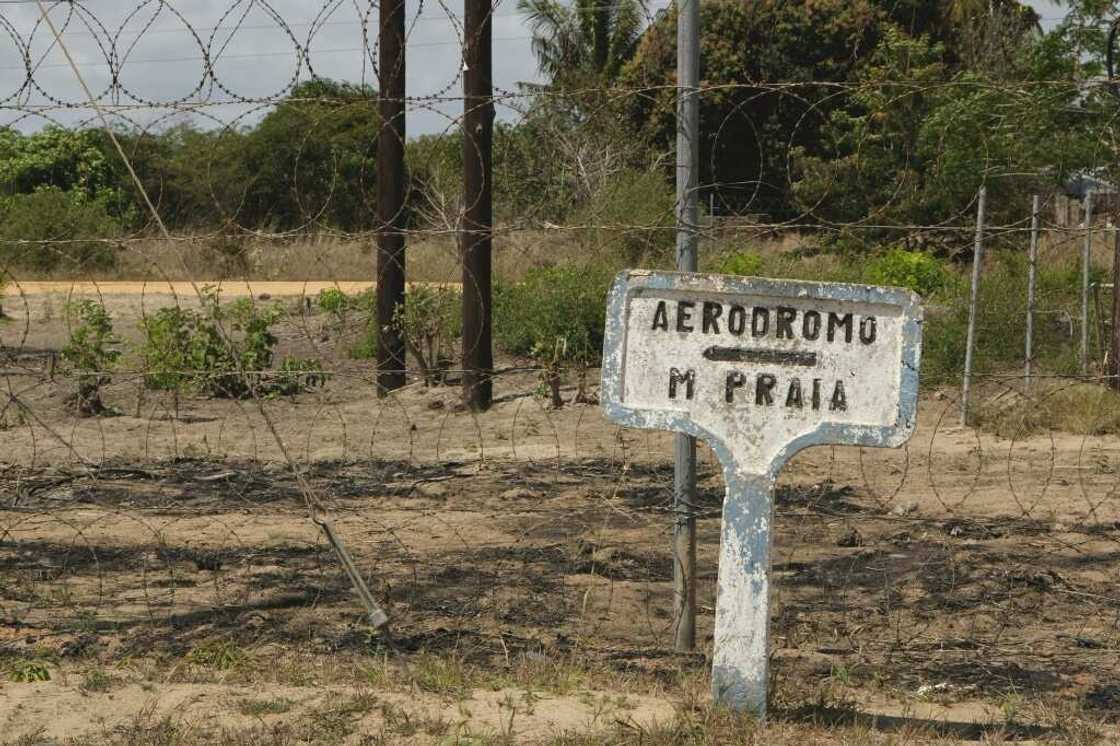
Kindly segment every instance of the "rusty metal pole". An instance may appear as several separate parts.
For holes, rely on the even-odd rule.
[[[405,170],[404,166],[405,120],[405,0],[385,0],[380,7],[379,64],[379,96],[378,105],[380,124],[378,140],[377,183],[378,195],[378,241],[376,290],[378,334],[377,359],[377,385],[379,396],[405,385],[406,364],[405,341],[394,320],[395,312],[405,303]]]
[[[1084,242],[1082,247],[1081,268],[1082,272],[1081,297],[1080,372],[1082,377],[1087,377],[1089,373],[1089,302],[1091,271],[1092,221],[1092,208],[1093,192],[1091,188],[1085,192],[1083,207],[1083,217],[1085,228]]]
[[[492,348],[491,241],[492,215],[492,142],[494,111],[492,96],[492,9],[488,0],[465,0],[465,48],[463,141],[464,155],[464,212],[460,233],[462,260],[463,376],[462,380],[464,404],[474,410],[486,410],[491,405],[493,358]]]
[[[679,5],[677,33],[678,41],[677,69],[678,117],[676,165],[676,230],[677,264],[679,271],[697,272],[698,255],[699,109],[698,87],[699,79],[699,0],[683,0]],[[674,562],[674,609],[676,620],[675,649],[679,652],[690,652],[695,646],[696,602],[696,438],[679,432],[675,437],[674,504],[675,517],[673,546]]]

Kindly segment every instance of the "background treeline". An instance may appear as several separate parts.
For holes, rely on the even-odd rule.
[[[717,212],[822,229],[822,242],[860,250],[898,242],[944,252],[962,238],[945,231],[914,231],[914,226],[967,225],[977,186],[988,183],[992,218],[1021,217],[1032,191],[1055,188],[1077,173],[1109,178],[1115,169],[1114,122],[1117,104],[1101,81],[1111,3],[1077,0],[1063,24],[1044,34],[1035,11],[1014,0],[715,0],[702,4],[702,181],[705,203]],[[524,107],[517,121],[499,123],[495,137],[495,208],[498,222],[515,227],[557,223],[582,227],[589,240],[607,243],[624,262],[664,262],[672,246],[675,115],[675,14],[663,11],[646,27],[640,0],[521,0],[534,34],[534,48],[548,82],[505,104]],[[298,85],[257,123],[237,129],[201,129],[186,123],[154,131],[120,130],[118,136],[165,222],[172,230],[237,236],[247,231],[354,233],[375,228],[377,121],[375,89],[342,82],[315,80]],[[10,265],[48,271],[62,260],[84,267],[112,264],[115,250],[107,239],[151,230],[149,214],[105,132],[47,127],[31,134],[0,129],[0,258]],[[454,229],[461,205],[462,137],[458,130],[409,140],[409,222],[414,228]]]

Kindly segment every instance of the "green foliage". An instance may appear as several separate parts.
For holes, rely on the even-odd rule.
[[[562,341],[562,358],[570,361],[592,363],[601,357],[605,318],[606,296],[613,278],[610,271],[597,267],[559,266],[530,271],[522,282],[511,285],[497,285],[494,299],[494,334],[498,345],[508,353],[551,359],[556,353],[558,340]]]
[[[628,266],[663,266],[671,263],[675,238],[675,193],[659,172],[626,170],[615,175],[602,186],[576,215],[576,223],[592,226],[588,231],[596,248],[605,249],[609,255],[620,257]]]
[[[116,205],[119,194],[111,173],[108,156],[100,146],[101,134],[95,130],[70,130],[51,125],[33,134],[24,135],[10,128],[0,128],[0,195],[30,194],[47,189],[73,194],[74,202],[98,201]]]
[[[888,14],[869,0],[823,0],[811,3],[760,0],[752,2],[715,1],[701,4],[700,70],[706,90],[700,101],[700,183],[722,183],[720,197],[729,207],[779,215],[790,214],[788,159],[791,146],[817,147],[821,119],[844,103],[830,88],[813,89],[811,83],[848,81],[853,65],[874,49]],[[627,119],[662,152],[671,150],[676,137],[676,12],[673,8],[658,16],[643,36],[633,60],[624,69],[619,81],[627,89],[645,89],[643,95],[626,98]],[[752,81],[778,81],[804,84],[792,96]]]
[[[1056,43],[1053,35],[1016,37],[1012,56],[994,69],[964,72],[947,63],[945,46],[888,28],[871,55],[859,65],[854,78],[859,84],[843,107],[832,110],[820,130],[819,143],[803,144],[793,149],[793,196],[799,210],[831,222],[885,224],[934,224],[958,220],[974,211],[974,197],[981,183],[988,186],[988,217],[993,222],[1015,220],[1031,193],[1059,185],[1072,174],[1092,170],[1102,160],[1095,150],[1106,113],[1096,93],[1087,93],[1071,79],[1063,83],[1060,78],[1077,75],[1062,59],[1077,59],[1073,50]],[[1007,79],[1032,82],[1022,86],[1007,84]],[[864,236],[875,236],[875,230],[864,230]]]
[[[352,358],[361,360],[377,358],[379,332],[378,325],[378,316],[375,293],[373,289],[368,289],[350,297],[343,293],[338,302],[343,311],[336,316],[337,323],[341,326],[345,319],[345,313],[352,311],[358,315],[361,331],[359,339],[349,352]],[[328,301],[329,306],[333,301]]]
[[[761,274],[763,265],[762,257],[755,252],[743,251],[726,255],[720,259],[715,271],[721,274],[748,276],[757,276]]]
[[[519,0],[518,9],[527,14],[533,37],[532,45],[540,70],[548,76],[554,85],[577,85],[594,79],[608,81],[617,77],[623,64],[632,56],[643,24],[646,4],[640,0],[576,0],[571,5],[553,0]]]
[[[894,248],[870,262],[867,268],[867,280],[874,284],[905,287],[923,296],[931,296],[944,288],[951,281],[951,274],[941,262],[928,253],[917,251],[910,251],[900,248]]]
[[[147,388],[155,390],[177,390],[190,379],[190,361],[192,340],[198,321],[197,315],[186,311],[177,306],[161,307],[156,313],[141,320],[140,325],[146,339],[140,350],[144,366],[144,381]]]
[[[357,231],[374,225],[375,156],[380,130],[375,91],[366,86],[316,79],[297,85],[289,97],[264,117],[260,124],[243,137],[242,153],[235,163],[242,192],[224,206],[242,224],[254,227],[272,226],[285,229],[314,225]]]
[[[175,307],[161,309],[140,323],[145,337],[140,353],[145,365],[145,383],[150,389],[177,390],[188,387],[222,398],[242,398],[254,395],[294,394],[300,391],[323,386],[328,377],[318,362],[296,358],[283,361],[278,371],[271,372],[277,340],[272,328],[284,312],[278,305],[263,306],[246,297],[223,306],[215,288],[203,287],[201,312]]]
[[[409,186],[408,204],[410,220],[415,224],[452,230],[456,227],[462,194],[463,166],[462,137],[457,131],[432,135],[422,135],[407,142],[405,155],[408,166]],[[496,143],[494,150],[495,160],[500,161],[502,150]],[[496,177],[494,187],[496,191],[501,189],[502,180]],[[501,125],[495,125],[495,140],[499,136]],[[495,202],[500,202],[501,198],[495,195]],[[500,166],[495,163],[495,169],[500,171]]]
[[[320,309],[325,312],[337,316],[341,316],[350,307],[349,298],[343,291],[337,288],[325,288],[320,291],[317,302]]]
[[[44,663],[37,661],[19,661],[9,670],[9,677],[11,681],[19,683],[30,683],[51,681],[50,669]]]
[[[79,412],[86,415],[100,414],[106,410],[100,398],[101,388],[112,381],[109,372],[122,354],[117,346],[121,343],[114,335],[112,320],[103,306],[91,300],[82,300],[71,309],[71,313],[78,323],[71,330],[67,344],[61,351],[62,358],[77,375],[78,391],[73,401]]]
[[[324,387],[329,379],[331,374],[325,372],[320,361],[304,358],[285,358],[280,366],[270,389],[270,394],[291,396],[302,392]]]
[[[37,191],[0,199],[0,260],[22,268],[43,272],[55,270],[87,270],[111,266],[116,258],[113,249],[105,240],[119,236],[120,226],[99,201],[86,199],[77,191],[65,192],[52,187],[45,187]]]
[[[1019,252],[999,252],[989,259],[982,274],[977,318],[974,369],[977,376],[1018,369],[1023,365],[1027,282],[1026,258]],[[1075,267],[1040,268],[1037,287],[1038,306],[1049,312],[1037,315],[1034,331],[1037,369],[1060,375],[1076,374],[1078,366],[1078,352],[1073,317],[1079,312],[1080,274]],[[969,284],[959,281],[947,284],[927,309],[923,340],[922,381],[933,384],[958,383],[963,370],[968,319]],[[1104,272],[1095,268],[1092,275],[1095,281],[1104,281]],[[1093,348],[1090,356],[1097,360],[1099,352]]]
[[[186,656],[187,661],[195,665],[220,671],[228,671],[244,664],[248,659],[246,652],[233,641],[225,640],[212,640],[192,648]]]
[[[451,343],[462,335],[461,294],[458,290],[445,287],[415,286],[407,292],[404,305],[397,308],[393,323],[402,335],[409,350],[421,368],[427,386],[441,382],[441,369],[446,368],[452,354]]]

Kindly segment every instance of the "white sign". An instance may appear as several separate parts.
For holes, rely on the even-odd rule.
[[[773,482],[782,466],[797,450],[816,444],[901,445],[914,430],[921,337],[921,311],[917,297],[906,290],[868,286],[782,281],[714,275],[628,271],[616,277],[608,302],[601,399],[608,418],[626,425],[683,432],[707,440],[723,462],[727,493],[724,506],[713,666],[713,691],[718,701],[762,714],[765,708],[769,582],[769,556]]]

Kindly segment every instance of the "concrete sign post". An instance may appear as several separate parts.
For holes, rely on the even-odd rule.
[[[797,451],[813,445],[832,444],[897,447],[906,441],[915,427],[922,316],[918,298],[907,290],[871,286],[784,281],[716,275],[629,270],[618,275],[608,298],[601,399],[607,418],[626,426],[683,432],[708,441],[722,463],[727,491],[723,511],[714,643],[712,684],[715,700],[737,709],[765,713],[768,651],[769,581],[773,488],[779,470]]]

